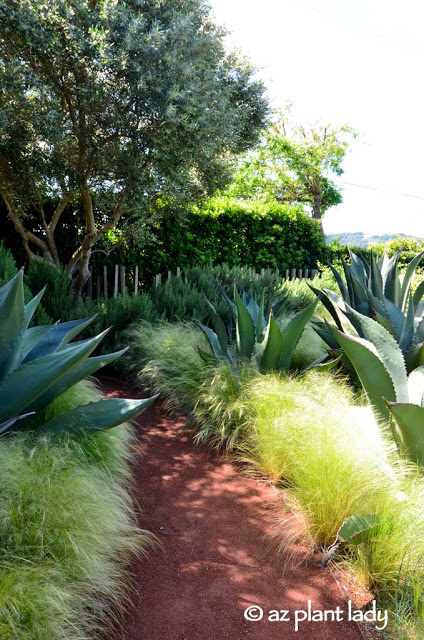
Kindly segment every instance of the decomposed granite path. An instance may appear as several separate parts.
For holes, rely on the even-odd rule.
[[[150,550],[147,557],[135,560],[132,565],[133,583],[130,606],[117,636],[122,640],[360,640],[376,637],[373,632],[349,618],[349,597],[337,583],[331,570],[324,571],[317,566],[318,557],[306,564],[301,562],[305,550],[293,549],[299,566],[285,566],[265,539],[269,521],[270,506],[281,502],[275,488],[239,472],[235,467],[214,453],[194,445],[182,431],[184,420],[170,419],[155,402],[136,420],[138,440],[134,469],[136,484],[136,499],[141,509],[140,526],[154,533],[162,545]],[[137,397],[137,392],[112,379],[104,378],[100,384],[108,396]],[[352,600],[352,618],[358,601]],[[319,619],[327,613],[327,621]]]

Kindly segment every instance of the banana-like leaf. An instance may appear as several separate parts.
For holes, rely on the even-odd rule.
[[[419,465],[424,466],[424,408],[415,404],[387,402],[387,406],[394,419],[391,423],[392,430],[395,441],[401,454]]]
[[[395,402],[396,396],[393,382],[376,352],[374,345],[370,342],[363,339],[345,334],[328,325],[328,329],[337,340],[354,367],[369,400],[376,414],[386,422],[389,417],[388,410],[384,401],[383,396]]]
[[[278,369],[289,370],[293,353],[307,323],[311,318],[320,299],[318,299],[293,317],[285,328],[282,334],[283,338],[283,345],[278,362]]]
[[[380,518],[374,514],[368,514],[364,515],[354,515],[349,517],[340,528],[337,535],[338,541],[344,544],[351,544],[355,545],[360,544],[370,539],[374,535],[376,534],[380,522]]]
[[[261,370],[264,372],[268,372],[277,369],[280,355],[283,345],[283,339],[280,328],[278,326],[271,311],[263,343],[264,349],[261,360]]]
[[[217,312],[213,304],[204,296],[205,299],[210,311],[211,320],[216,333],[219,348],[221,356],[226,356],[228,351],[228,347],[227,334],[225,326],[221,318]]]
[[[135,418],[143,412],[158,396],[157,395],[150,398],[140,400],[124,399],[115,399],[107,398],[94,402],[79,406],[57,415],[37,430],[37,434],[44,435],[63,435],[71,433],[80,432],[84,434],[92,433],[112,428]]]
[[[418,405],[424,407],[424,366],[421,366],[412,371],[408,378],[408,394],[410,403]]]
[[[21,413],[53,384],[61,377],[83,362],[98,345],[107,332],[106,330],[94,338],[69,345],[67,348],[34,361],[23,365],[11,373],[2,381],[0,389],[0,421],[5,421]]]
[[[62,376],[32,403],[27,407],[28,411],[39,412],[54,400],[83,379],[90,376],[101,368],[114,361],[129,349],[125,348],[117,352],[85,359],[81,364]]]
[[[370,318],[362,315],[351,308],[350,311],[361,325],[365,333],[374,345],[379,358],[384,365],[388,374],[392,380],[396,394],[396,400],[400,402],[405,402],[408,400],[407,385],[407,374],[403,356],[393,336],[383,327]]]
[[[236,336],[236,343],[238,352],[242,358],[250,359],[251,358],[256,340],[255,329],[251,315],[240,298],[235,287],[234,289],[234,298],[237,311]]]
[[[23,326],[22,329],[24,333],[28,328],[34,313],[37,308],[40,301],[46,289],[46,285],[30,302],[25,305],[24,310]]]
[[[7,373],[11,356],[10,350],[12,345],[17,346],[22,332],[22,327],[24,316],[23,272],[21,269],[18,274],[0,289],[0,378]]]
[[[417,287],[414,293],[413,298],[414,303],[415,307],[417,307],[424,295],[424,281],[422,281]]]
[[[67,344],[93,321],[97,314],[87,319],[77,320],[61,323],[57,323],[51,326],[49,330],[27,355],[23,362],[28,363],[65,348]]]
[[[424,256],[424,250],[410,261],[404,275],[403,280],[401,287],[400,294],[400,306],[403,312],[405,311],[408,298],[413,278],[415,274],[416,269],[418,265]]]

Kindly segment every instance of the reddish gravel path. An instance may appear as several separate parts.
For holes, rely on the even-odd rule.
[[[194,447],[188,438],[181,434],[184,420],[173,421],[153,405],[137,421],[139,440],[134,468],[137,490],[136,496],[143,513],[140,525],[158,536],[164,548],[149,551],[149,558],[133,562],[134,587],[132,605],[123,625],[121,640],[360,640],[371,637],[353,621],[348,621],[347,605],[331,573],[322,570],[313,563],[283,570],[275,555],[264,542],[264,534],[267,530],[266,517],[269,512],[265,505],[279,502],[276,489],[237,472],[233,466],[208,451]],[[339,611],[339,621],[302,621],[310,600],[312,611]],[[106,394],[135,397],[134,391],[105,378],[101,383]],[[244,616],[245,608],[259,605],[265,611],[261,621],[249,621]],[[270,610],[286,610],[286,621],[267,621]],[[299,620],[297,632],[295,628],[296,614]]]

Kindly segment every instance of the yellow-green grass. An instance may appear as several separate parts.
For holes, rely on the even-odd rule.
[[[124,602],[127,577],[125,566],[131,554],[140,551],[151,539],[136,526],[134,510],[129,491],[130,477],[127,462],[130,455],[131,429],[127,424],[108,431],[78,438],[38,438],[31,432],[0,439],[0,467],[2,471],[0,490],[0,638],[8,640],[87,640],[111,622],[119,606]],[[92,385],[83,381],[64,394],[36,419],[40,421],[78,404],[92,400],[97,393]]]

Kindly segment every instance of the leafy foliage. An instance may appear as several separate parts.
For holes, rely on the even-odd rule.
[[[93,245],[124,216],[144,215],[152,201],[178,200],[182,202],[211,193],[226,181],[229,155],[248,149],[254,141],[268,111],[262,83],[254,79],[254,69],[233,53],[226,55],[224,45],[224,31],[212,22],[206,2],[199,0],[132,2],[99,2],[95,0],[1,0],[0,7],[1,46],[0,53],[1,101],[5,106],[0,121],[0,193],[29,258],[34,259],[40,253],[53,264],[66,263],[69,277],[78,269],[75,286],[78,297],[88,277],[88,265]],[[61,255],[61,247],[55,242],[55,231],[63,222],[62,216],[68,207],[74,212],[68,223],[82,232],[79,242],[68,255]],[[56,198],[56,205],[49,219],[45,206]],[[79,227],[77,211],[84,213]]]
[[[340,127],[318,124],[307,127],[290,122],[290,106],[284,111],[279,113],[275,121],[265,130],[259,146],[240,161],[233,183],[229,189],[231,195],[244,199],[253,199],[305,205],[311,209],[314,218],[320,219],[327,209],[342,202],[340,190],[328,175],[340,176],[343,172],[341,165],[350,141],[356,134],[352,128],[345,125]]]
[[[116,359],[120,352],[98,357],[88,358],[101,340],[104,334],[84,341],[69,343],[90,323],[90,319],[29,328],[29,324],[42,295],[43,290],[25,306],[23,292],[23,272],[19,271],[13,279],[0,289],[0,376],[1,380],[0,399],[0,434],[12,430],[19,430],[30,420],[32,415],[40,411],[71,387],[106,364]],[[138,415],[149,405],[153,398],[145,400],[104,399],[95,403],[89,403],[69,410],[44,423],[38,430],[44,434],[71,433],[82,430],[88,432],[106,429],[116,426]]]

